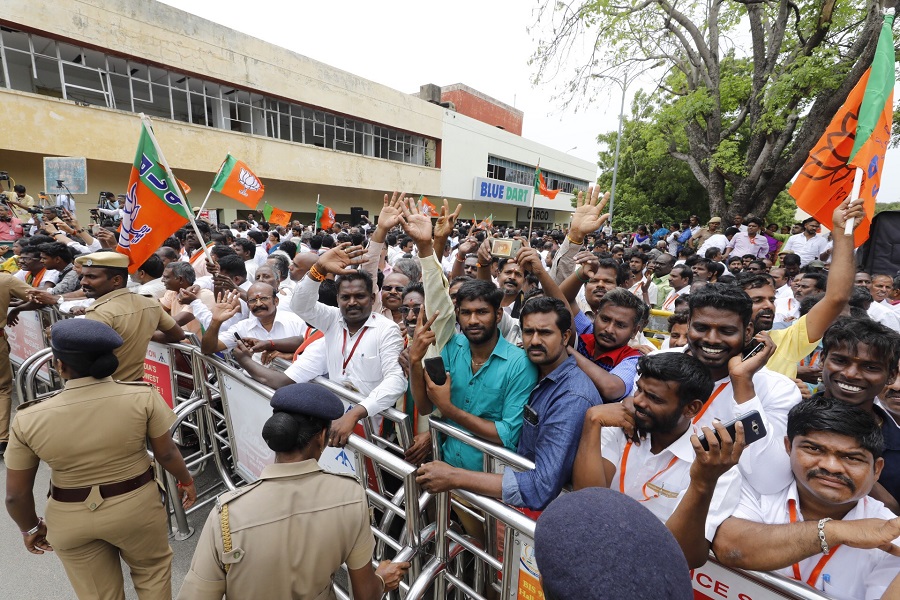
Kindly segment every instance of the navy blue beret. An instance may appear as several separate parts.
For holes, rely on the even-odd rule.
[[[335,393],[319,385],[311,383],[296,383],[278,389],[273,395],[270,404],[274,410],[310,416],[328,420],[335,420],[344,415],[344,405]]]
[[[658,518],[632,498],[607,488],[590,488],[562,495],[551,503],[538,519],[535,534],[535,555],[545,595],[556,600],[595,600],[632,599],[691,600],[693,596],[688,564],[675,538]]]
[[[55,350],[66,352],[79,352],[101,354],[108,353],[120,347],[124,342],[122,337],[113,329],[104,323],[84,318],[62,320],[52,325],[51,332],[51,347]]]

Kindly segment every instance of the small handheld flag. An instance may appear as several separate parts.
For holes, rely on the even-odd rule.
[[[212,189],[222,194],[238,201],[246,205],[251,209],[255,209],[264,194],[264,185],[245,163],[228,154],[220,169],[218,174],[212,185]]]
[[[548,189],[542,172],[538,163],[535,171],[534,188],[534,193],[535,197],[539,195],[545,196],[552,200],[556,197],[560,190],[550,190]]]

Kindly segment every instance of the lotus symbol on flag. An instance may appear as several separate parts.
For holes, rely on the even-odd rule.
[[[261,190],[261,184],[257,178],[249,171],[247,169],[241,168],[239,176],[239,181],[244,189],[240,190],[239,193],[244,196],[248,196],[248,191],[252,191],[255,192]]]
[[[152,228],[143,223],[137,230],[133,227],[141,207],[137,200],[137,183],[133,183],[126,195],[126,202],[123,208],[124,216],[121,224],[121,228],[119,240],[119,245],[124,248],[128,248],[132,245],[136,245],[148,234],[152,231]]]

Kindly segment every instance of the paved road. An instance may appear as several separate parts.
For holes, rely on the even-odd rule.
[[[76,600],[61,563],[57,557],[51,553],[38,556],[27,552],[21,540],[21,535],[16,525],[4,510],[0,516],[0,597],[11,600]],[[174,551],[173,566],[173,592],[177,593],[188,570],[200,531],[211,506],[211,504],[188,516],[189,522],[195,530],[191,537],[183,541],[169,541]],[[42,463],[39,469],[34,489],[38,514],[43,515],[46,503],[46,491],[49,485],[50,475],[49,467]],[[6,485],[6,466],[0,459],[0,497],[5,497]],[[130,600],[137,598],[128,575],[127,567],[123,563],[126,585],[126,597]]]

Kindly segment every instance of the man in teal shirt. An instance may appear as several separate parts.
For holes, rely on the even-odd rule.
[[[437,408],[445,420],[477,436],[515,451],[521,431],[524,407],[537,381],[537,369],[528,359],[525,351],[506,341],[499,333],[498,327],[502,314],[500,305],[503,294],[492,282],[477,280],[462,284],[457,294],[457,316],[462,333],[451,338],[441,353],[448,376],[446,384],[438,386],[425,374],[421,361],[429,336],[423,335],[419,343],[414,342],[410,350],[411,373],[410,381],[419,414],[429,414]],[[483,453],[452,438],[446,438],[442,446],[442,459],[452,466],[474,471],[483,471]]]

